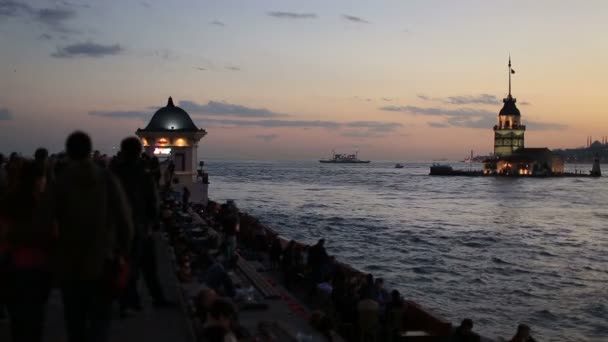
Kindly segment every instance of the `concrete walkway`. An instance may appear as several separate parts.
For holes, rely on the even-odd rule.
[[[145,288],[140,288],[142,303],[144,307],[143,311],[125,319],[118,319],[118,305],[116,304],[115,318],[112,322],[110,342],[135,342],[139,341],[154,342],[168,341],[177,342],[194,342],[190,329],[178,300],[178,293],[174,270],[169,260],[166,243],[161,238],[157,239],[158,267],[159,277],[167,298],[177,304],[174,308],[160,309],[153,309],[152,300]],[[59,291],[54,289],[49,300],[44,342],[63,342],[67,341],[64,327],[63,310]],[[8,322],[2,321],[0,325],[0,341],[10,341]],[[144,281],[140,278],[140,287]]]

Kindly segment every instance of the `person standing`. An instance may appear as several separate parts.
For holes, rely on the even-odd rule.
[[[146,171],[146,166],[141,158],[142,145],[139,139],[135,137],[124,138],[121,144],[120,158],[116,162],[112,169],[125,190],[127,198],[132,210],[132,217],[135,229],[131,249],[130,259],[131,271],[127,288],[121,299],[121,316],[126,317],[126,310],[130,308],[138,311],[142,309],[140,298],[137,289],[137,283],[141,271],[149,291],[154,300],[154,306],[163,306],[168,303],[165,298],[156,271],[156,258],[154,238],[150,229],[158,219],[159,213],[159,204],[156,187],[150,173]]]
[[[54,233],[50,222],[42,220],[41,209],[43,191],[45,182],[44,169],[35,161],[24,161],[19,172],[18,183],[6,197],[4,202],[0,206],[0,226],[0,231],[4,231],[5,241],[4,253],[0,251],[4,256],[2,281],[5,285],[6,301],[10,318],[11,339],[15,342],[25,341],[27,342],[42,341],[45,312],[51,284],[51,273],[49,267],[50,253],[54,239]]]
[[[58,280],[62,295],[67,332],[69,342],[108,341],[114,287],[119,271],[123,267],[130,248],[133,231],[132,217],[124,192],[117,179],[107,170],[102,168],[90,159],[92,144],[90,137],[85,133],[77,131],[71,134],[66,140],[66,150],[69,161],[57,178],[52,188],[51,202],[52,206],[51,215],[57,221],[58,234],[56,259]]]
[[[311,276],[310,293],[312,294],[316,288],[316,285],[320,283],[323,279],[323,270],[326,266],[329,261],[329,256],[326,251],[324,246],[325,242],[325,239],[320,239],[316,244],[310,247],[308,256],[307,261],[308,266],[311,268]]]

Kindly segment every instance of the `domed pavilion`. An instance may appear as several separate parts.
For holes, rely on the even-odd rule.
[[[172,98],[169,97],[167,105],[157,110],[146,127],[143,129],[138,129],[135,133],[141,140],[146,154],[157,156],[161,161],[169,159],[173,160],[175,167],[175,176],[179,179],[180,183],[191,183],[196,179],[198,162],[197,159],[197,149],[199,141],[208,133],[204,130],[197,127],[187,112],[181,108],[174,105]]]

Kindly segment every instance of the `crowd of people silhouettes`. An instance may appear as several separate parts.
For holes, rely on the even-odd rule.
[[[142,274],[157,308],[173,305],[165,298],[156,273],[156,258],[150,233],[158,224],[158,203],[156,185],[160,180],[158,160],[142,155],[142,146],[138,138],[127,138],[122,142],[120,152],[111,158],[92,151],[92,141],[86,133],[74,132],[67,138],[64,153],[50,156],[45,148],[36,149],[33,160],[14,153],[6,161],[0,156],[0,314],[8,313],[12,341],[42,341],[47,301],[53,286],[60,288],[68,340],[72,342],[93,341],[108,341],[113,302],[120,302],[121,314],[124,318],[130,309],[141,310],[137,286],[138,274]]]
[[[282,272],[285,288],[295,290],[303,283],[308,284],[303,291],[319,310],[311,316],[311,324],[331,339],[337,325],[356,328],[342,335],[365,341],[397,341],[406,324],[406,304],[398,290],[386,291],[383,279],[368,274],[364,279],[355,279],[343,273],[332,256],[326,252],[324,238],[311,247],[290,241],[285,245],[259,228],[250,232],[241,232],[238,209],[230,202],[220,206],[212,202],[203,210],[222,233],[222,243],[204,249],[220,248],[219,258],[204,254],[194,259],[175,230],[175,213],[191,211],[189,190],[184,188],[178,205],[173,206],[159,197],[161,166],[157,158],[143,154],[140,139],[133,137],[125,138],[117,155],[110,157],[92,151],[92,141],[86,133],[76,131],[67,138],[64,153],[50,155],[46,149],[38,148],[31,159],[12,153],[7,160],[0,154],[0,315],[8,314],[12,341],[43,341],[46,306],[52,287],[61,290],[67,336],[70,342],[108,341],[113,303],[118,303],[120,316],[124,318],[143,309],[137,288],[140,273],[157,309],[175,305],[166,299],[158,278],[153,234],[162,223],[179,257],[178,279],[187,282],[193,278],[193,267],[203,271],[198,275],[209,287],[199,293],[196,299],[196,314],[205,325],[201,333],[201,341],[236,341],[240,335],[234,324],[238,313],[230,300],[237,293],[227,272],[238,260],[237,245],[243,241],[258,250],[268,252],[270,266]],[[451,341],[480,341],[480,336],[473,332],[473,320],[465,319],[454,331]],[[533,342],[528,325],[520,325],[511,342]],[[171,189],[176,167],[170,162],[165,173],[164,189]]]

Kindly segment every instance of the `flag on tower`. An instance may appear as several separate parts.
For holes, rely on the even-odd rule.
[[[511,74],[515,74],[515,70],[511,69]]]

